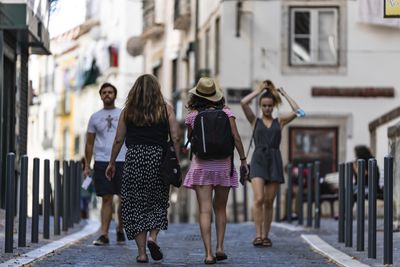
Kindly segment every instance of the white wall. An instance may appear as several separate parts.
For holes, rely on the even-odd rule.
[[[366,86],[394,86],[396,97],[399,93],[400,81],[397,76],[400,65],[400,53],[396,52],[400,41],[400,29],[363,24],[357,21],[358,3],[354,1],[347,1],[347,7],[348,33],[345,37],[348,44],[347,59],[347,71],[343,74],[327,74],[321,73],[317,75],[303,74],[283,74],[281,58],[282,32],[289,29],[282,28],[281,7],[281,1],[259,1],[252,3],[245,3],[242,9],[247,11],[243,16],[240,39],[236,37],[236,2],[223,1],[221,40],[221,74],[220,79],[222,87],[248,87],[252,81],[258,81],[268,78],[274,80],[278,86],[283,86],[286,90],[305,110],[307,114],[347,115],[352,114],[353,119],[348,130],[350,137],[347,141],[347,149],[346,160],[350,160],[354,157],[353,152],[353,146],[360,143],[369,144],[368,123],[377,117],[398,105],[398,98],[361,98],[311,97],[311,86],[337,86],[341,87]],[[253,48],[250,41],[252,34],[252,18],[254,18],[254,41]],[[282,107],[283,111],[288,109],[288,104]]]

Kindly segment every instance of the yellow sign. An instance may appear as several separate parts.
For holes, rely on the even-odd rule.
[[[400,17],[400,0],[384,0],[384,17],[387,18]]]

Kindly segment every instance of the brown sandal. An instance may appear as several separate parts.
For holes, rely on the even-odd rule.
[[[265,238],[263,239],[262,240],[262,246],[267,247],[272,247],[272,242],[269,238]]]
[[[253,241],[253,246],[260,247],[258,246],[263,246],[263,241],[261,237],[256,237]]]

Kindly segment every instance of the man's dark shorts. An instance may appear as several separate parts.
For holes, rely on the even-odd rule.
[[[109,181],[105,175],[106,169],[108,165],[108,162],[95,161],[94,166],[94,172],[93,176],[94,180],[94,184],[97,196],[112,195],[116,194],[120,196],[123,168],[124,162],[116,162],[116,169],[115,176]]]

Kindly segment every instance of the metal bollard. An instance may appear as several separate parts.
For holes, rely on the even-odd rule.
[[[44,162],[44,191],[43,220],[43,238],[45,239],[49,239],[50,237],[50,185],[50,162],[47,158]]]
[[[299,225],[303,225],[303,191],[304,186],[303,181],[303,164],[299,164],[298,167],[298,190],[297,198],[298,216],[298,223]]]
[[[60,163],[57,159],[54,162],[54,235],[60,235],[60,216],[62,207],[61,204],[61,196],[62,198],[61,191],[61,186],[60,167]]]
[[[33,177],[32,196],[33,200],[32,201],[32,223],[31,238],[31,242],[34,243],[38,243],[39,221],[39,184],[40,162],[39,158],[34,158],[33,163]]]
[[[238,223],[238,215],[237,202],[236,189],[234,189],[232,190],[233,206],[233,211],[234,223]]]
[[[312,201],[312,187],[313,189],[312,182],[312,175],[313,165],[312,163],[308,163],[307,166],[307,227],[312,227],[312,210],[313,206]]]
[[[320,182],[320,162],[318,161],[317,160],[314,164],[315,176],[314,174],[315,190],[315,200],[314,207],[315,205],[314,214],[314,228],[319,229],[320,227]]]
[[[75,209],[74,207],[75,212],[74,223],[79,223],[80,221],[80,205],[81,195],[81,191],[82,171],[81,163],[80,162],[76,162],[75,166],[76,170],[75,183],[75,193],[76,191],[75,200],[76,198],[75,205]]]
[[[345,246],[348,247],[352,247],[353,233],[353,209],[352,211],[353,205],[353,181],[352,162],[347,162],[345,168],[345,182],[346,186],[345,187],[346,198],[345,203],[346,201],[345,208]]]
[[[6,174],[6,198],[5,202],[6,206],[5,219],[5,253],[13,253],[13,241],[14,223],[15,201],[15,155],[14,153],[7,153]]]
[[[19,218],[18,241],[18,246],[21,247],[25,247],[26,245],[27,211],[27,192],[28,170],[28,158],[26,155],[22,155],[24,156],[21,156],[20,169],[21,174],[20,183],[20,193]]]
[[[375,159],[369,159],[368,164],[368,178],[369,176],[368,183],[368,211],[369,209],[368,216],[368,258],[372,258],[376,259],[376,214],[377,216],[376,209],[377,189],[376,185],[377,177],[377,165]]]
[[[275,207],[275,220],[276,222],[280,222],[280,199],[281,195],[280,188],[280,184],[279,184],[277,189],[275,201],[276,206]]]
[[[290,164],[288,164],[288,184],[286,200],[286,210],[287,222],[290,223],[292,222],[292,165]]]
[[[393,264],[393,157],[385,157],[384,160],[384,261],[383,265]]]
[[[75,168],[75,162],[71,160],[70,159],[69,170],[69,201],[69,208],[68,225],[69,227],[73,227],[74,219],[74,211],[75,203],[76,199],[75,198],[75,173],[76,169]]]
[[[68,223],[69,209],[68,205],[69,201],[68,186],[69,188],[69,168],[68,163],[67,161],[63,161],[63,171],[62,182],[63,198],[62,203],[63,201],[62,218],[62,230],[64,231],[68,231]]]
[[[364,180],[365,174],[365,160],[361,159],[357,160],[358,173],[357,186],[358,190],[357,195],[357,251],[364,251],[364,240],[365,218],[365,178]]]
[[[243,186],[243,197],[244,213],[244,220],[245,222],[248,221],[248,213],[247,196],[247,182],[245,182]]]
[[[339,204],[338,225],[338,242],[342,244],[345,240],[345,233],[344,235],[345,229],[345,201],[346,197],[345,190],[345,163],[341,163],[340,165],[339,163]]]

